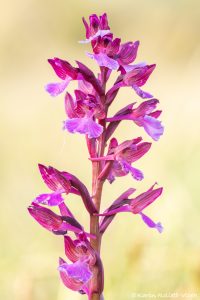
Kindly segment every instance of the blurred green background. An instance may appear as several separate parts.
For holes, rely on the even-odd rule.
[[[45,92],[43,86],[48,82],[58,80],[45,59],[56,56],[66,59],[72,63],[77,59],[86,63],[96,70],[95,63],[85,56],[85,51],[89,51],[89,46],[76,43],[84,38],[84,30],[81,19],[82,16],[88,17],[91,13],[101,14],[107,11],[111,28],[115,35],[125,41],[141,40],[137,62],[144,61],[158,65],[145,88],[160,100],[163,111],[162,119],[165,126],[165,134],[158,143],[154,143],[151,151],[135,165],[145,173],[145,180],[139,184],[129,177],[118,179],[111,186],[106,182],[102,207],[104,208],[128,187],[136,187],[140,193],[156,181],[165,188],[164,195],[145,211],[154,219],[163,223],[165,230],[162,235],[144,226],[139,217],[126,214],[117,217],[106,234],[102,246],[102,253],[105,269],[105,300],[140,299],[133,293],[179,293],[178,299],[182,299],[184,293],[200,293],[200,205],[199,196],[200,138],[200,103],[199,99],[200,57],[200,1],[190,0],[61,0],[54,1],[50,0],[10,0],[1,2],[0,34],[1,130],[1,165],[0,169],[1,199],[0,222],[0,299],[9,300],[44,300],[85,299],[85,297],[67,290],[61,283],[56,269],[59,255],[64,257],[62,239],[49,233],[40,227],[28,214],[26,208],[35,196],[47,190],[40,177],[37,167],[38,162],[69,171],[78,176],[91,188],[90,165],[83,137],[79,135],[70,135],[62,131],[62,122],[65,118],[63,103],[63,96],[53,99]],[[126,122],[116,131],[121,141],[141,135],[149,142],[149,137],[131,123]],[[113,106],[111,114],[118,109],[136,100],[140,101],[131,90],[123,89]],[[83,209],[83,205],[75,196],[68,200],[69,205],[84,225],[88,226],[87,215]],[[72,91],[73,83],[68,90]],[[193,295],[186,299],[194,299]],[[147,295],[142,299],[149,299]]]

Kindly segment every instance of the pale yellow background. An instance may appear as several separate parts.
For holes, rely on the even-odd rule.
[[[200,141],[199,137],[200,125],[200,38],[200,1],[190,0],[63,0],[9,0],[1,2],[0,33],[0,51],[1,119],[0,175],[1,192],[0,213],[0,300],[75,300],[81,299],[80,295],[69,291],[60,283],[57,271],[57,261],[59,256],[64,257],[62,239],[42,229],[28,214],[26,208],[35,196],[47,190],[40,177],[37,168],[39,162],[72,172],[79,176],[90,189],[90,166],[83,136],[68,134],[62,131],[62,122],[65,118],[63,103],[63,95],[54,100],[45,92],[43,86],[48,82],[58,80],[45,59],[56,56],[66,59],[72,63],[77,59],[87,63],[96,71],[95,63],[85,56],[85,51],[89,51],[89,46],[81,45],[76,42],[84,38],[84,31],[80,17],[95,13],[100,14],[107,11],[113,33],[124,41],[140,39],[141,44],[137,61],[157,62],[157,67],[145,88],[161,101],[160,106],[163,110],[162,119],[166,129],[165,134],[158,143],[154,143],[151,151],[135,165],[144,171],[145,179],[143,183],[137,183],[130,177],[118,179],[111,186],[106,183],[102,207],[106,206],[128,187],[137,187],[139,193],[156,181],[165,188],[164,195],[146,211],[153,219],[162,221],[165,230],[161,236],[156,231],[146,228],[138,216],[125,214],[117,217],[106,233],[102,248],[102,255],[105,267],[105,300],[121,300],[140,299],[133,293],[178,293],[178,300],[186,293],[200,293],[200,201],[199,197]],[[125,122],[117,131],[120,141],[142,135],[146,141],[150,141],[149,137],[131,123]],[[68,203],[83,224],[88,228],[87,216],[79,199],[75,197],[68,197]],[[136,100],[140,101],[132,91],[125,89],[120,94],[113,107],[112,112]],[[190,296],[186,299],[200,299],[200,295],[196,298]],[[149,299],[147,295],[142,299]]]

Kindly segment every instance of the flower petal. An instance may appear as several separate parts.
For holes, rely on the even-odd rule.
[[[90,38],[84,39],[86,40],[79,41],[79,43],[84,44],[90,43],[90,42],[99,37],[102,37],[110,33],[110,30],[98,30],[94,35],[89,37]]]
[[[135,85],[139,87],[144,85],[155,68],[156,65],[154,64],[150,65],[147,65],[143,67],[134,68],[132,71],[128,72],[127,73],[123,75],[123,79],[124,83],[128,86],[133,86]]]
[[[38,196],[34,199],[33,203],[46,205],[51,206],[57,206],[61,204],[64,200],[61,195],[61,193],[55,192],[56,193],[52,193],[42,194]]]
[[[162,126],[160,121],[153,117],[147,115],[143,117],[142,124],[144,128],[148,135],[149,135],[156,141],[158,141],[160,137],[163,133],[164,131],[164,127]]]
[[[65,129],[72,133],[76,133],[77,132],[81,134],[88,134],[88,138],[95,138],[99,137],[102,133],[103,131],[103,127],[95,122],[92,118],[72,118],[74,119],[69,119],[64,122],[64,129]]]
[[[124,169],[131,173],[132,177],[136,180],[141,181],[144,177],[143,173],[138,169],[134,167],[133,167],[129,164],[127,162],[123,161],[123,163]]]
[[[156,230],[160,233],[162,233],[163,229],[163,227],[161,223],[160,222],[156,223],[146,215],[141,212],[139,213],[141,216],[141,217],[144,222],[148,227],[158,229]]]
[[[88,56],[93,59],[96,60],[99,66],[103,66],[108,68],[112,70],[118,70],[119,66],[118,62],[115,60],[109,57],[105,54],[104,53],[94,54],[87,53]]]
[[[80,253],[79,248],[77,248],[75,243],[74,242],[69,236],[65,236],[64,238],[65,252],[65,253],[67,257],[70,261],[75,262],[80,258]]]
[[[92,277],[92,273],[89,268],[89,266],[87,262],[83,260],[83,261],[80,260],[76,262],[71,264],[64,263],[59,266],[58,269],[60,272],[64,272],[66,274],[71,278],[72,278],[82,283],[83,284],[87,283],[91,278]]]
[[[50,83],[45,86],[45,90],[53,97],[55,97],[62,93],[67,87],[69,83],[71,80],[71,78],[67,76],[67,79],[59,83]]]
[[[139,41],[137,41],[133,43],[132,42],[128,42],[124,44],[121,45],[120,50],[118,56],[118,62],[123,65],[128,65],[134,61],[137,55],[137,51],[139,46]]]
[[[133,85],[132,87],[135,91],[137,95],[141,97],[143,99],[152,98],[153,96],[153,95],[140,89],[137,85]]]
[[[154,190],[153,187],[154,189],[155,183],[150,189],[143,193],[137,196],[136,198],[132,199],[131,204],[131,209],[134,214],[140,213],[142,211],[153,202],[162,194],[163,188],[158,188]]]
[[[31,215],[41,226],[50,231],[58,231],[61,227],[63,222],[61,217],[49,209],[46,208],[33,203],[32,205],[28,207],[28,210]]]
[[[52,59],[48,59],[48,61],[54,70],[57,76],[63,80],[66,80],[68,76],[73,79],[76,79],[78,75],[78,72],[76,68],[75,68],[68,62],[59,58],[56,58],[56,57]]]
[[[38,166],[42,177],[45,183],[49,188],[55,192],[64,193],[68,194],[71,190],[72,188],[69,180],[62,175],[62,172],[60,172],[56,169],[52,167],[47,167],[41,164],[39,164]]]
[[[67,274],[68,273],[61,270],[59,270],[60,266],[67,263],[61,258],[59,260],[59,265],[58,269],[60,274],[61,279],[64,285],[68,288],[74,291],[78,291],[82,289],[83,283],[71,277]]]

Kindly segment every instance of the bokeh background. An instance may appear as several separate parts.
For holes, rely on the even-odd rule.
[[[42,87],[48,82],[58,80],[45,59],[56,56],[66,59],[72,63],[77,59],[87,63],[96,71],[95,63],[85,56],[85,51],[89,51],[89,45],[81,45],[76,42],[83,39],[84,33],[81,16],[87,17],[92,13],[100,14],[107,11],[112,31],[124,41],[140,40],[141,44],[137,61],[146,61],[150,63],[157,63],[157,67],[145,88],[160,100],[160,106],[163,110],[162,120],[165,126],[165,134],[158,143],[154,143],[151,151],[135,165],[144,171],[145,179],[142,183],[137,183],[130,177],[118,179],[111,186],[106,182],[102,207],[106,207],[121,192],[130,187],[136,187],[139,193],[156,181],[165,188],[164,195],[146,211],[153,219],[162,221],[165,230],[161,236],[156,231],[147,229],[138,216],[126,215],[118,216],[108,230],[103,241],[102,252],[105,268],[105,299],[114,300],[140,299],[134,293],[161,293],[166,300],[165,293],[178,293],[177,299],[182,299],[185,293],[194,293],[186,299],[200,299],[200,270],[200,186],[199,182],[200,156],[200,103],[199,99],[200,57],[200,0],[186,0],[54,0],[8,0],[1,2],[0,35],[1,45],[0,49],[1,119],[0,175],[1,195],[0,218],[0,299],[9,300],[72,300],[87,299],[80,295],[69,291],[61,283],[56,269],[58,256],[64,256],[62,239],[52,235],[40,227],[28,214],[26,208],[36,195],[47,190],[40,177],[37,167],[38,162],[69,171],[79,176],[90,189],[91,185],[90,166],[83,136],[78,135],[70,135],[62,131],[62,122],[65,118],[63,96],[52,100]],[[149,137],[131,123],[125,122],[117,131],[120,141],[141,135],[149,142]],[[113,106],[111,113],[135,100],[140,101],[131,90],[124,89]],[[84,211],[82,203],[75,196],[67,201],[83,225],[88,226],[87,215]],[[73,83],[68,90],[72,91]],[[150,298],[143,295],[143,299]]]

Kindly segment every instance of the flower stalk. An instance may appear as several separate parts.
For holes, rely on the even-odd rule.
[[[129,174],[137,181],[143,180],[145,174],[139,169],[135,168],[134,163],[142,158],[151,149],[151,142],[144,142],[141,136],[119,142],[115,136],[115,129],[125,120],[131,121],[131,123],[144,129],[145,133],[154,141],[158,141],[163,133],[163,126],[158,119],[161,113],[157,108],[159,101],[149,93],[141,89],[148,79],[155,68],[155,64],[148,65],[144,63],[133,64],[136,58],[139,45],[139,41],[133,42],[121,43],[121,38],[115,38],[110,30],[106,13],[99,17],[94,14],[89,17],[89,24],[83,17],[83,21],[86,31],[86,40],[80,42],[84,44],[91,43],[93,53],[87,53],[88,57],[94,60],[99,67],[100,72],[97,76],[86,65],[76,60],[77,67],[72,66],[69,62],[58,58],[49,59],[48,61],[61,82],[50,83],[46,86],[46,90],[53,98],[66,91],[64,102],[67,118],[63,123],[63,129],[70,133],[77,133],[85,135],[90,160],[92,168],[92,188],[91,193],[82,181],[69,172],[59,170],[39,164],[39,169],[43,180],[50,192],[37,196],[28,208],[29,213],[41,226],[55,235],[63,237],[64,241],[64,251],[68,261],[59,257],[58,271],[63,284],[70,289],[81,294],[86,294],[89,300],[103,300],[104,280],[104,273],[101,255],[101,241],[108,227],[118,214],[125,213],[130,213],[134,216],[139,216],[146,226],[161,233],[163,229],[161,222],[155,222],[143,212],[151,204],[162,195],[162,188],[155,188],[156,183],[144,192],[132,198],[132,194],[136,192],[135,188],[130,188],[121,194],[117,199],[112,202],[104,212],[101,211],[101,202],[104,183],[107,181],[111,184],[118,178]],[[119,91],[122,87],[130,87],[142,102],[136,105],[135,101],[121,108],[114,116],[109,116],[109,108],[117,96]],[[86,231],[65,203],[70,200],[70,194],[75,194],[82,201],[90,219],[90,229]],[[71,81],[76,81],[78,86],[73,96],[66,90]],[[107,89],[107,82],[112,72],[117,72],[116,80],[111,88]],[[58,207],[60,214],[53,212],[52,207]]]

